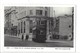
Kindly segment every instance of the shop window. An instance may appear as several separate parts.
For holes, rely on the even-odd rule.
[[[24,22],[24,34],[25,32],[25,20]]]
[[[18,32],[20,35],[20,23],[18,23]]]
[[[42,15],[42,10],[36,10],[36,15]]]
[[[32,33],[33,22],[34,21],[30,20],[30,33]]]
[[[21,23],[21,34],[22,32],[22,21]]]
[[[30,33],[32,33],[32,28],[30,28]]]

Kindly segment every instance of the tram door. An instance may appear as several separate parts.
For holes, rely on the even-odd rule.
[[[45,42],[46,38],[46,26],[47,28],[46,23],[47,23],[46,20],[39,20],[38,19],[36,28],[33,32],[34,35],[35,33],[35,37],[34,40],[38,42]]]

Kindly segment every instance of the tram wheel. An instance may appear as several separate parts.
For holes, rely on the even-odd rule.
[[[36,39],[32,38],[33,41],[36,42]]]
[[[39,43],[45,43],[45,40],[38,40]]]

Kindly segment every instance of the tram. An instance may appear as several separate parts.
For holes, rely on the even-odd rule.
[[[33,30],[32,28],[33,32],[33,36],[32,40],[36,42],[45,42],[46,38],[46,29],[47,25],[46,27],[47,23],[47,20],[43,18],[36,18],[34,22],[33,23]]]
[[[47,35],[51,29],[49,30],[46,28],[52,28],[49,26],[51,26],[49,22],[49,21],[54,20],[52,18],[48,17],[41,17],[31,16],[27,17],[29,16],[25,17],[27,18],[19,19],[19,24],[18,29],[19,27],[18,31],[21,32],[17,35],[19,35],[19,38],[21,38],[25,40],[27,40],[31,39],[31,41],[40,42],[45,42],[47,38],[48,35]],[[31,33],[30,31],[31,28]],[[49,23],[49,24],[48,25],[48,23]],[[31,34],[33,35],[30,35]]]

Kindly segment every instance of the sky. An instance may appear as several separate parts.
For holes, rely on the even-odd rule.
[[[57,16],[61,16],[65,14],[72,14],[72,7],[53,7],[51,12],[50,10],[51,13],[51,16],[54,16],[54,13],[57,18]],[[9,9],[11,7],[5,7],[5,9]],[[55,10],[55,14],[54,12]],[[52,13],[53,13],[53,14],[52,15]]]
[[[54,12],[55,9],[55,17],[56,16],[60,16],[66,14],[72,14],[72,8],[70,7],[54,7],[53,10],[54,8],[53,12]],[[54,14],[54,13],[53,13],[53,14]]]

